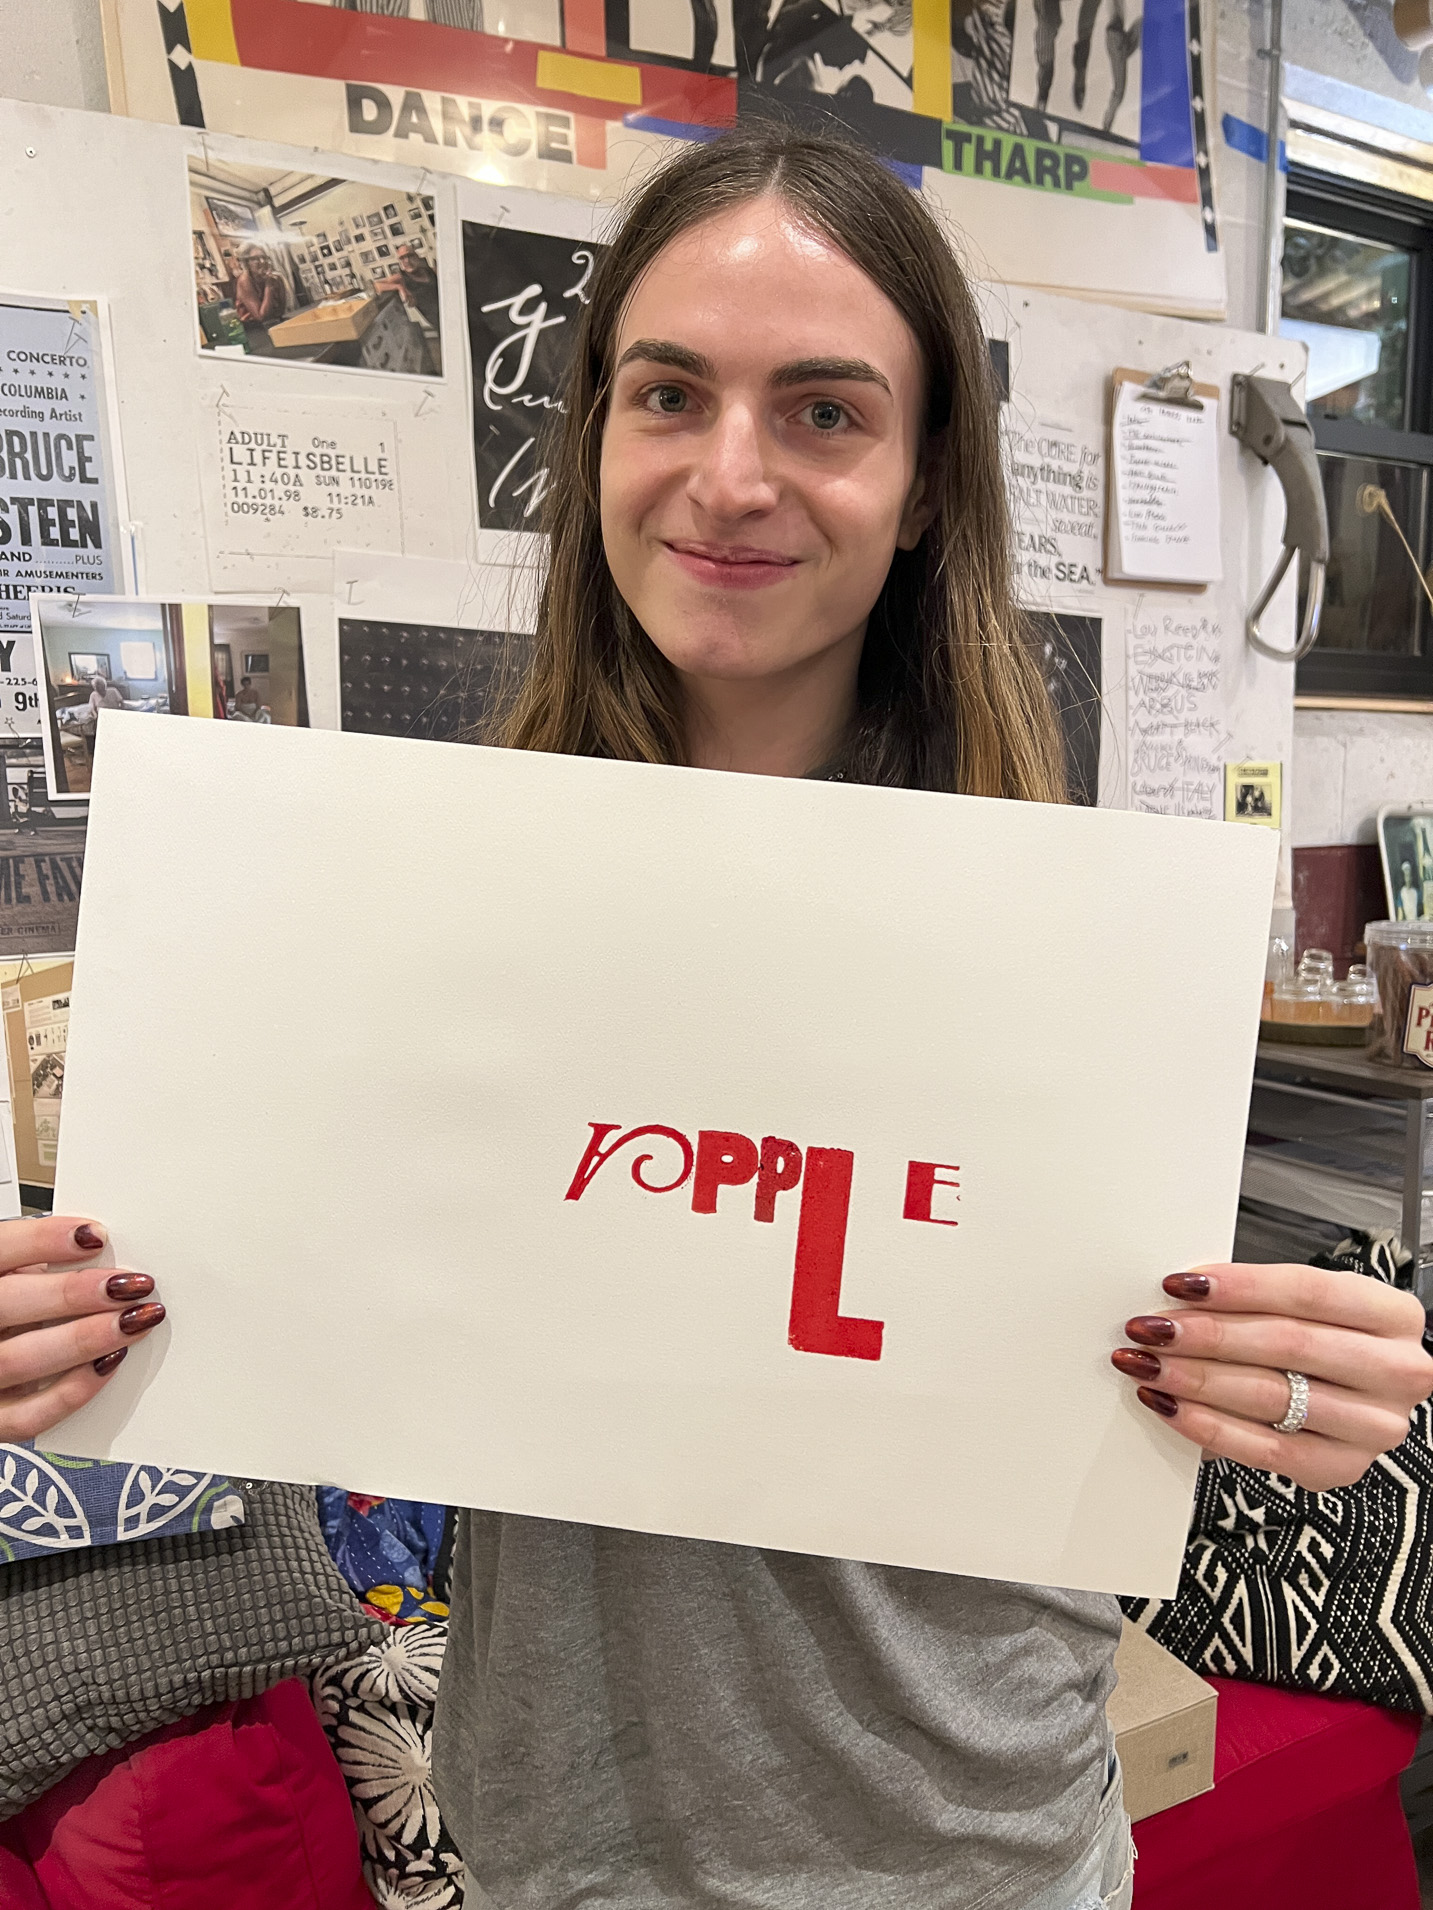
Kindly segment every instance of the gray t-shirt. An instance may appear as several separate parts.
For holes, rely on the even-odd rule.
[[[434,1769],[440,1807],[477,1884],[466,1910],[897,1910],[1016,1910],[1075,1863],[1090,1844],[1107,1768],[1105,1707],[1121,1616],[1113,1598],[492,1513],[464,1512],[456,1541],[452,1621],[435,1722]]]

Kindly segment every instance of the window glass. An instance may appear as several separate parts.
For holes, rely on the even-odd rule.
[[[1309,348],[1307,407],[1311,415],[1344,418],[1394,429],[1406,429],[1407,358],[1411,255],[1403,248],[1350,236],[1290,217],[1286,222],[1280,333],[1303,341]]]
[[[1384,516],[1360,509],[1359,492],[1366,485],[1381,486],[1413,551],[1423,550],[1427,530],[1429,470],[1424,466],[1323,453],[1318,454],[1329,518],[1330,554],[1318,644],[1320,650],[1416,657],[1423,654],[1427,626],[1425,604],[1414,566]]]

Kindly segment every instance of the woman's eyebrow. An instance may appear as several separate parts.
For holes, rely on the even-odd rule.
[[[704,355],[676,342],[644,338],[636,341],[623,353],[616,367],[617,372],[632,362],[643,361],[668,366],[685,372],[694,377],[710,380],[716,379],[716,366]]]
[[[857,382],[877,385],[891,395],[891,389],[887,378],[869,362],[857,359],[814,357],[792,362],[777,368],[771,375],[770,382],[773,386],[784,387],[816,382]]]

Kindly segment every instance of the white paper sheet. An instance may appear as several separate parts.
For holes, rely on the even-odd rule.
[[[1198,1453],[1140,1406],[1107,1358],[1125,1316],[1161,1304],[1160,1276],[1230,1250],[1276,845],[1269,832],[1137,815],[163,718],[113,726],[97,763],[71,1025],[56,1208],[102,1216],[120,1262],[152,1271],[171,1314],[94,1402],[49,1437],[57,1451],[153,1461],[1013,1579],[1169,1595],[1177,1581]],[[702,1171],[662,1194],[684,1161],[670,1133],[631,1140],[581,1184],[588,1144],[643,1127],[673,1130],[730,1177],[769,1136],[770,1223],[756,1218],[764,1178],[722,1186],[707,1213]],[[839,1288],[833,1284],[844,1154],[855,1169]]]
[[[223,397],[214,410],[217,483],[212,497],[206,490],[213,550],[230,555],[327,560],[335,545],[359,543],[390,551],[402,548],[402,517],[396,423],[392,416],[376,409],[274,400],[264,406]]]
[[[1223,816],[1223,761],[1231,737],[1225,712],[1223,681],[1223,622],[1215,604],[1174,600],[1163,593],[1146,593],[1125,614],[1128,807],[1145,812],[1210,819]]]
[[[382,551],[335,550],[333,557],[335,606],[339,617],[532,634],[545,568],[547,540],[522,532],[478,532],[479,556],[473,563],[398,556]]]
[[[1002,445],[1014,523],[1017,569],[1021,599],[1026,606],[1041,606],[1055,594],[1085,593],[1099,584],[1104,478],[1102,443],[1063,421],[1045,418],[1017,420],[1012,406],[1001,407]]]
[[[1198,410],[1141,397],[1139,387],[1127,382],[1118,385],[1112,436],[1114,519],[1111,529],[1109,575],[1118,578],[1201,584],[1221,580],[1222,570],[1218,460],[1220,407],[1218,398],[1203,396]]]

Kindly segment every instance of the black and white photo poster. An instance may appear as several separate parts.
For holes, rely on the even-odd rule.
[[[121,588],[117,519],[97,311],[91,303],[0,296],[0,639],[23,633],[20,652],[28,654],[31,592],[113,592]],[[39,734],[37,704],[29,703],[25,733]],[[13,715],[7,689],[0,719]]]
[[[591,242],[465,220],[463,227],[466,294],[473,380],[474,440],[480,524],[486,529],[534,531],[547,484],[543,447],[549,428],[561,410],[561,388],[591,274],[603,248]]]

